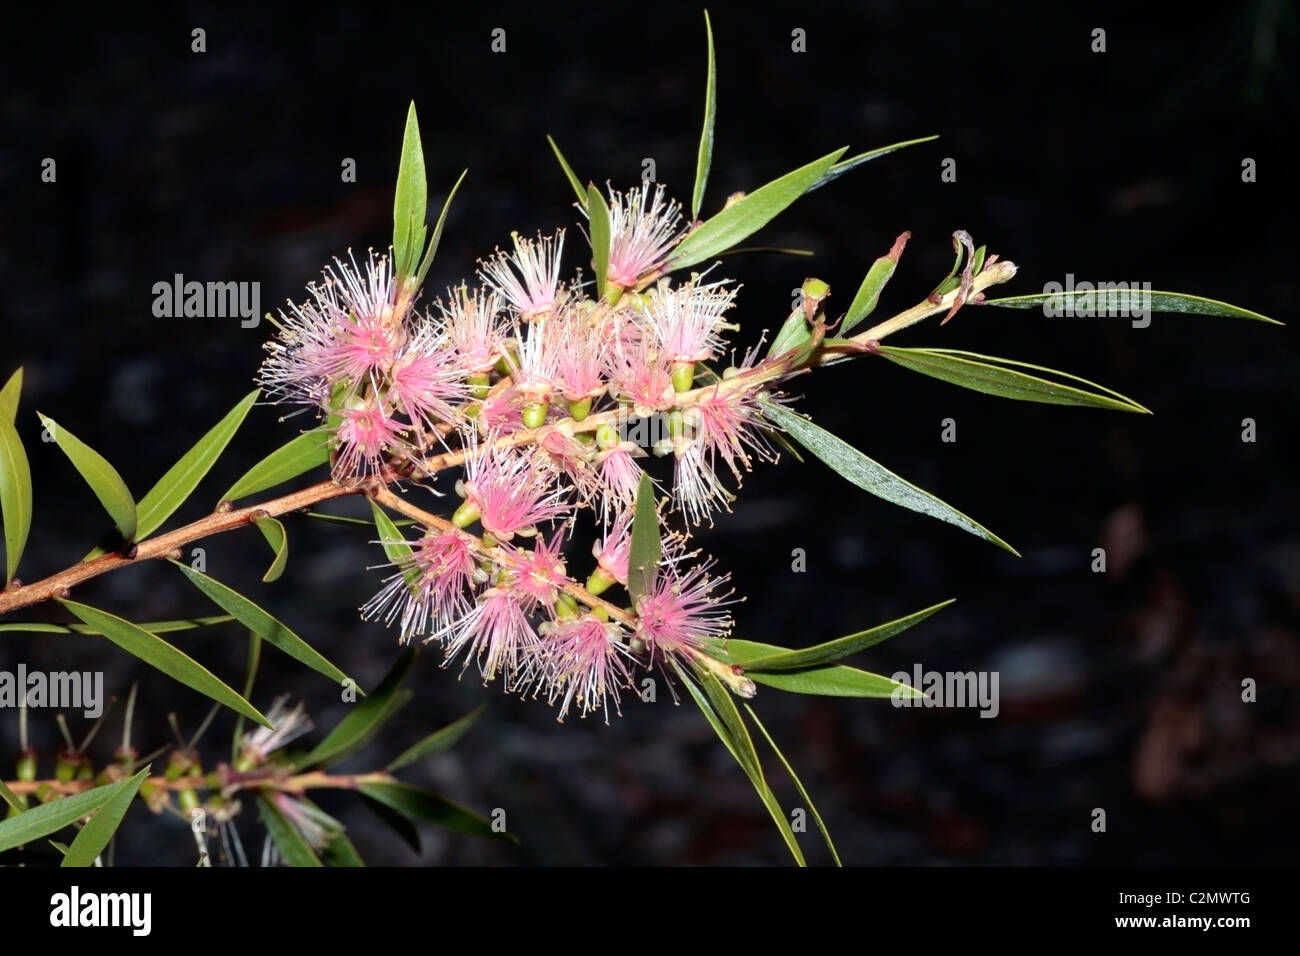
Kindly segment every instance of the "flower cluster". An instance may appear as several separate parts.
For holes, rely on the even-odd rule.
[[[603,264],[604,288],[560,278],[565,235],[520,237],[479,264],[476,287],[462,283],[422,310],[384,257],[371,254],[364,269],[337,261],[306,303],[282,312],[260,379],[272,397],[316,407],[331,433],[334,480],[426,481],[448,465],[464,465],[455,489],[461,501],[450,520],[428,517],[415,540],[385,541],[396,569],[362,612],[400,625],[402,638],[440,642],[449,662],[476,663],[486,681],[500,675],[506,689],[542,696],[566,712],[608,711],[637,668],[708,653],[731,628],[722,583],[686,544],[691,530],[731,505],[733,490],[756,458],[771,459],[763,404],[780,399],[770,389],[789,374],[786,356],[761,358],[757,349],[722,369],[736,284],[697,274],[675,284],[670,278],[673,250],[682,237],[680,206],[647,184],[624,193],[610,191],[608,261]],[[685,530],[668,536],[666,555],[640,598],[623,609],[596,596],[627,581],[632,511],[649,456],[672,456],[672,480],[661,522],[676,516]],[[586,583],[569,575],[563,547],[583,511],[596,515],[603,530]]]

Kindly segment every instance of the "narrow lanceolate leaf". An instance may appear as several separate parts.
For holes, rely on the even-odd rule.
[[[656,572],[662,557],[662,544],[653,483],[647,474],[642,473],[636,499],[629,548],[628,577],[628,590],[634,601],[654,588]]]
[[[789,173],[763,186],[722,210],[684,238],[674,251],[669,263],[670,268],[679,269],[708,259],[744,240],[765,225],[807,191],[846,152],[843,148]]]
[[[798,653],[790,649],[763,643],[729,639],[719,656],[723,661],[745,667],[745,676],[756,682],[792,693],[865,698],[920,697],[924,695],[910,686],[876,674],[839,664],[823,665],[787,671],[749,671],[748,661],[771,657],[781,653]]]
[[[406,569],[403,573],[408,586],[414,589],[418,586],[421,572],[410,560],[413,549],[402,533],[387,513],[378,503],[371,499],[370,503],[379,542],[389,560],[397,567]]]
[[[259,794],[258,799],[259,812],[261,819],[285,863],[292,867],[319,867],[323,865],[310,845],[302,835],[268,797]]]
[[[710,18],[706,9],[705,14],[708,55],[708,65],[706,89],[706,99],[702,132],[697,155],[697,167],[692,199],[691,215],[693,219],[698,219],[709,172],[713,147],[716,109],[716,69],[714,44]]]
[[[746,674],[753,677],[753,671],[785,671],[831,663],[880,643],[904,631],[954,602],[950,599],[901,618],[858,633],[803,649],[777,652],[748,659],[743,664]]]
[[[400,781],[363,783],[358,788],[363,794],[410,819],[431,823],[458,832],[477,837],[517,843],[517,838],[511,833],[494,831],[490,821],[430,791],[401,782]]]
[[[581,182],[563,155],[554,139],[548,134],[546,138],[552,149],[567,179],[578,198],[579,205],[585,210],[587,206],[588,198],[587,190],[582,186]]]
[[[411,102],[408,111],[394,199],[394,274],[399,281],[412,275],[423,250],[426,233],[427,199],[427,179],[415,104]]]
[[[333,836],[322,851],[321,857],[325,865],[332,867],[365,867],[365,863],[354,845],[344,832],[339,832]]]
[[[260,390],[254,390],[247,395],[191,448],[142,498],[137,506],[138,518],[137,536],[143,538],[161,526],[189,496],[212,467],[242,424],[249,411],[260,394]]]
[[[1048,308],[1050,314],[1073,314],[1142,316],[1148,312],[1198,314],[1243,318],[1279,325],[1284,323],[1250,310],[1224,302],[1185,293],[1104,287],[1094,290],[1063,290],[1059,292],[1025,295],[987,300],[984,304],[1008,308],[1027,309]]]
[[[5,557],[5,575],[0,584],[0,591],[14,577],[29,535],[32,512],[33,495],[29,464],[22,443],[12,422],[0,415],[0,518],[3,522]]]
[[[752,741],[744,725],[734,701],[716,677],[701,668],[694,668],[693,673],[700,685],[674,660],[673,665],[686,688],[712,728],[744,771],[771,816],[797,865],[806,867],[806,861],[783,811],[766,781]]]
[[[330,432],[323,430],[314,430],[297,436],[265,457],[246,472],[222,497],[221,501],[233,501],[268,489],[299,476],[312,469],[328,463]]]
[[[812,816],[837,867],[842,867],[843,865],[826,825],[806,788],[751,706],[747,702],[744,706],[752,721],[759,730],[790,777]]]
[[[849,307],[839,331],[840,336],[847,336],[850,331],[873,313],[877,306],[882,290],[892,276],[903,251],[910,237],[910,232],[906,231],[899,235],[888,253],[875,261],[866,275]]]
[[[444,228],[448,212],[452,202],[460,186],[468,173],[468,168],[460,175],[445,200],[438,219],[416,276],[417,283],[422,284],[436,254]]]
[[[3,779],[0,779],[0,799],[15,811],[22,812],[27,809],[26,804],[4,783]]]
[[[23,380],[23,367],[18,367],[0,390],[0,421],[15,425]]]
[[[386,769],[391,772],[426,758],[446,751],[456,744],[486,710],[486,703],[481,705],[463,717],[429,735],[410,747],[388,765]]]
[[[125,483],[117,472],[101,455],[79,440],[69,431],[51,419],[38,413],[43,426],[66,455],[90,487],[106,510],[124,539],[129,542],[135,539],[137,525],[137,510],[136,505]]]
[[[819,188],[857,167],[876,158],[906,147],[932,141],[939,137],[936,135],[930,135],[871,150],[834,164],[822,177],[810,187],[808,191]]]
[[[587,194],[587,205],[595,282],[595,298],[599,300],[603,297],[605,290],[605,283],[609,262],[611,235],[610,212],[603,196],[594,184],[589,184]]]
[[[33,807],[9,819],[0,822],[0,852],[4,852],[54,833],[101,807],[116,792],[123,782],[100,786],[87,791]]]
[[[114,785],[114,791],[82,828],[68,848],[61,863],[61,867],[90,867],[106,847],[118,829],[144,781],[150,774],[147,766],[133,776]]]
[[[891,361],[917,372],[979,392],[1005,398],[1049,404],[1083,406],[1150,414],[1145,407],[1113,390],[1068,373],[1013,360],[954,350],[877,346],[876,351]],[[1081,384],[1083,388],[1051,381],[1046,375]],[[1043,374],[1035,376],[1015,369],[1030,369]]]
[[[363,794],[359,794],[362,804],[392,830],[418,856],[422,855],[422,842],[419,830],[410,819],[385,804]]]
[[[14,622],[0,625],[0,632],[9,631],[35,633],[54,633],[92,635],[102,636],[102,632],[96,628],[85,624],[77,623],[66,625],[38,622]],[[152,622],[142,622],[137,625],[153,634],[187,630],[228,622],[234,619],[229,615],[218,615],[181,620],[171,620]]]
[[[279,520],[271,517],[258,517],[253,519],[255,524],[262,533],[275,556],[272,563],[262,578],[263,583],[269,583],[275,581],[282,575],[287,563],[288,553],[287,534],[283,525]]]
[[[246,700],[199,663],[173,646],[135,624],[101,610],[69,600],[60,600],[61,604],[87,624],[97,629],[108,639],[127,652],[189,687],[268,728],[272,727],[270,721]]]
[[[255,634],[295,659],[339,684],[348,679],[346,675],[289,628],[250,600],[219,581],[183,563],[172,561],[174,565],[207,597]]]
[[[809,420],[773,403],[765,403],[763,412],[772,422],[785,431],[847,481],[887,501],[951,524],[992,543],[1018,556],[1018,552],[998,536],[937,498],[893,473],[834,435]]]
[[[412,692],[400,688],[415,659],[415,650],[409,647],[400,656],[378,687],[367,697],[353,708],[314,749],[295,762],[298,769],[310,766],[328,766],[341,760],[360,749],[412,697]]]

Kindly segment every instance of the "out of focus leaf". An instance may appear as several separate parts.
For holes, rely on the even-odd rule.
[[[322,863],[314,850],[303,836],[272,801],[265,796],[259,795],[257,799],[260,816],[281,856],[286,864],[292,867],[321,867]]]
[[[312,751],[297,760],[295,765],[299,769],[312,766],[329,766],[356,752],[411,698],[412,692],[401,689],[401,685],[409,672],[416,655],[415,648],[406,648],[377,688],[367,697],[355,706]]]
[[[482,704],[463,717],[429,735],[410,747],[388,765],[387,770],[391,772],[426,758],[446,751],[456,744],[486,710],[486,704]]]
[[[113,785],[115,789],[78,833],[66,851],[61,866],[66,867],[90,867],[106,847],[117,831],[144,781],[150,774],[147,766],[130,778]]]
[[[127,780],[116,783],[103,785],[81,793],[35,806],[9,819],[0,821],[0,853],[52,834],[71,824],[102,806]]]
[[[495,832],[490,821],[428,790],[397,781],[361,783],[358,788],[361,793],[411,819],[431,823],[454,831],[481,838],[517,843],[517,838],[508,832]]]

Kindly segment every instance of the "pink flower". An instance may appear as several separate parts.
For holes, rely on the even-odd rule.
[[[323,811],[282,791],[276,791],[272,797],[273,802],[288,821],[314,850],[322,850],[337,836],[343,832],[344,828],[340,822]]]
[[[520,600],[507,589],[494,586],[483,593],[472,610],[453,627],[447,640],[446,657],[448,663],[464,651],[463,671],[473,661],[477,661],[485,683],[493,680],[498,673],[502,673],[505,690],[509,692],[528,680],[531,657],[539,639]]]
[[[542,664],[540,682],[544,684],[549,704],[561,703],[557,719],[562,722],[574,704],[584,717],[593,710],[601,710],[608,725],[608,702],[612,699],[619,714],[619,690],[631,682],[628,664],[632,659],[617,627],[589,614],[543,626],[546,633],[539,647]]]
[[[494,388],[480,404],[476,422],[480,431],[487,433],[508,434],[524,428],[521,411],[520,393],[511,385]]]
[[[651,290],[647,316],[660,348],[671,362],[691,363],[711,359],[722,346],[720,332],[725,328],[736,328],[723,322],[724,313],[731,305],[738,290],[726,288],[723,282],[700,284],[694,278],[691,283],[673,288],[656,288]]]
[[[653,199],[649,200],[649,182],[639,188],[620,193],[610,190],[610,241],[609,260],[606,276],[608,283],[626,288],[634,287],[641,278],[658,270],[666,261],[669,254],[681,237],[678,227],[680,220],[680,203],[665,201],[662,184],[656,186]]]
[[[522,322],[516,322],[514,329],[514,350],[504,352],[505,357],[515,389],[526,402],[545,402],[549,399],[557,373],[559,352],[553,347],[548,332],[551,320],[545,319],[525,326]]]
[[[573,308],[551,316],[546,322],[548,346],[554,354],[554,382],[568,402],[576,402],[597,397],[604,391],[609,357],[608,341],[604,330],[598,325],[587,321],[586,317]]]
[[[658,568],[654,586],[636,601],[637,622],[635,635],[647,645],[652,659],[657,655],[687,657],[692,650],[707,649],[729,633],[732,623],[730,612],[726,608],[730,592],[715,596],[714,591],[729,579],[729,574],[715,579],[706,573],[714,562],[710,560],[683,570],[682,562],[695,557],[696,553],[678,552],[665,558]]]
[[[610,511],[625,508],[634,502],[643,471],[636,459],[644,456],[645,452],[632,442],[622,441],[598,453],[596,460],[599,470],[602,495],[602,515],[607,516]]]
[[[418,541],[411,543],[410,554],[394,563],[397,572],[386,578],[383,587],[363,608],[363,616],[368,619],[381,617],[388,626],[399,616],[403,643],[428,631],[430,641],[440,637],[470,611],[472,589],[481,575],[471,537],[457,531],[426,531]]]
[[[673,406],[675,394],[672,365],[652,334],[643,333],[634,335],[619,334],[615,338],[610,373],[611,392],[618,398],[631,402],[638,415],[646,416]]]
[[[490,371],[500,357],[504,339],[500,321],[501,301],[497,293],[488,293],[478,289],[471,291],[464,285],[448,291],[449,305],[438,304],[446,325],[448,339],[457,356],[457,363],[466,374],[481,374]]]
[[[454,423],[460,420],[460,413],[453,403],[458,404],[466,400],[465,373],[456,361],[456,354],[443,346],[440,333],[431,326],[426,326],[394,362],[388,395],[399,410],[415,423],[431,428],[440,422]]]
[[[551,611],[561,588],[572,582],[566,574],[563,552],[563,541],[566,529],[561,526],[547,542],[542,534],[535,537],[531,551],[505,545],[500,548],[502,555],[497,565],[504,573],[498,585],[512,594],[527,613],[532,613],[540,607]]]
[[[404,426],[390,417],[379,402],[372,401],[353,408],[344,409],[336,437],[337,449],[333,471],[335,480],[343,481],[378,473],[382,468],[384,451],[403,444],[402,437]]]
[[[303,702],[291,709],[287,708],[288,695],[276,698],[266,716],[274,728],[259,727],[243,735],[240,750],[240,766],[245,769],[261,765],[275,752],[313,729],[313,722],[305,715]]]
[[[511,234],[515,249],[513,253],[498,252],[493,258],[485,262],[479,274],[480,278],[498,293],[527,321],[550,312],[556,301],[564,231],[560,230],[555,237],[540,237],[535,241],[521,238],[516,234]]]
[[[625,586],[627,581],[631,539],[631,524],[633,516],[633,510],[629,508],[619,513],[606,532],[604,538],[593,545],[593,554],[599,567],[608,577]]]
[[[471,506],[469,513],[456,512],[464,519],[480,521],[484,529],[500,540],[507,540],[516,533],[530,533],[538,524],[559,518],[568,511],[567,490],[554,484],[554,474],[536,468],[531,457],[497,443],[494,433],[486,439],[486,447],[481,447],[473,440],[465,465],[463,485],[466,505]]]
[[[601,478],[591,466],[594,449],[575,438],[568,422],[562,422],[557,425],[548,427],[538,435],[534,457],[537,467],[562,475],[576,489],[579,503],[585,503],[602,490]]]
[[[693,526],[712,521],[712,514],[719,509],[730,511],[730,503],[735,497],[719,480],[709,460],[706,447],[697,442],[681,444],[675,450],[673,496],[678,507]]]

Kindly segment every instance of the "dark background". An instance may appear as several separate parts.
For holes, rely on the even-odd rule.
[[[1001,679],[1000,717],[762,691],[755,703],[818,801],[846,861],[858,864],[1292,863],[1300,838],[1294,807],[1300,775],[1300,513],[1286,449],[1297,441],[1294,328],[1199,316],[1155,316],[1150,326],[971,307],[941,329],[933,321],[900,334],[898,343],[965,348],[1066,369],[1133,395],[1154,417],[1004,402],[866,359],[799,382],[803,409],[875,458],[985,523],[1023,552],[1019,560],[954,529],[861,494],[815,461],[764,467],[747,482],[736,512],[699,540],[735,578],[738,637],[795,645],[819,642],[955,596],[957,605],[861,658],[872,671],[997,669]],[[36,476],[36,517],[20,576],[33,581],[76,561],[102,532],[105,518],[62,454],[39,441],[38,407],[110,457],[137,495],[250,387],[269,326],[245,331],[235,319],[155,319],[152,284],[172,278],[260,281],[264,311],[295,297],[332,256],[389,243],[392,187],[407,101],[419,106],[433,205],[468,165],[428,287],[457,281],[509,234],[570,225],[569,267],[582,259],[571,194],[543,139],[552,132],[581,176],[631,186],[647,156],[677,196],[689,200],[703,93],[705,39],[698,7],[414,7],[393,13],[371,3],[297,14],[186,4],[152,14],[113,11],[12,23],[0,62],[0,310],[3,376],[20,363],[27,373],[19,424]],[[1240,2],[1211,14],[1017,2],[966,10],[941,4],[873,2],[855,6],[713,9],[719,75],[717,140],[705,209],[842,145],[861,150],[935,132],[942,139],[877,160],[804,199],[760,235],[766,242],[816,249],[816,259],[731,258],[747,340],[779,321],[804,276],[826,278],[842,311],[867,266],[905,228],[914,238],[882,303],[881,316],[918,302],[948,269],[956,227],[1021,266],[1006,294],[1039,292],[1048,280],[1130,281],[1229,300],[1293,324],[1296,15],[1290,3]],[[513,849],[428,830],[418,859],[350,799],[325,797],[371,863],[781,864],[786,852],[751,788],[691,705],[626,703],[622,720],[555,723],[551,710],[439,669],[431,652],[416,663],[414,700],[355,768],[363,771],[486,699],[491,709],[460,746],[409,775],[483,812],[501,806],[523,845]],[[364,530],[291,518],[291,569],[273,586],[257,581],[270,554],[252,529],[208,541],[207,570],[254,597],[369,687],[395,658],[393,634],[356,617],[381,578]],[[93,638],[9,635],[0,640],[0,668],[104,669],[115,692],[142,681],[136,738],[143,750],[166,743],[168,709],[190,733],[207,710],[199,698]],[[154,563],[93,581],[74,596],[141,621],[211,612],[171,569]],[[261,407],[174,524],[201,516],[239,473],[295,431]],[[346,712],[335,687],[269,648],[253,701],[264,709],[279,692],[304,699],[324,729]],[[118,862],[192,864],[194,847],[183,822],[135,809]],[[236,627],[177,634],[177,643],[238,685],[247,642]],[[224,753],[233,718],[223,712],[207,737],[209,764]],[[58,738],[50,715],[34,715],[33,738],[49,756]],[[0,715],[0,752],[16,748],[16,715]],[[120,710],[96,745],[101,757],[120,733]],[[57,184],[39,182],[44,156],[58,159]],[[1242,678],[1259,682],[1258,703],[1240,702]],[[1096,546],[1108,548],[1108,573],[1089,571]],[[1107,53],[1090,53],[1092,28],[1107,29]],[[507,30],[507,53],[489,52],[492,28]],[[62,620],[57,609],[39,607],[13,618]],[[358,183],[339,182],[344,157],[357,160]],[[261,829],[246,818],[243,841],[255,855]],[[190,52],[192,28],[207,29],[207,53]],[[942,158],[957,159],[957,183],[940,182]],[[955,418],[958,442],[940,442],[940,421]],[[1108,833],[1090,831],[1092,809],[1107,810]],[[1242,158],[1257,160],[1258,182],[1241,182]],[[791,549],[807,549],[807,572],[791,572]],[[790,52],[793,28],[807,30],[807,53]],[[1257,442],[1240,440],[1245,417],[1257,421]],[[771,765],[782,801],[800,802]]]

